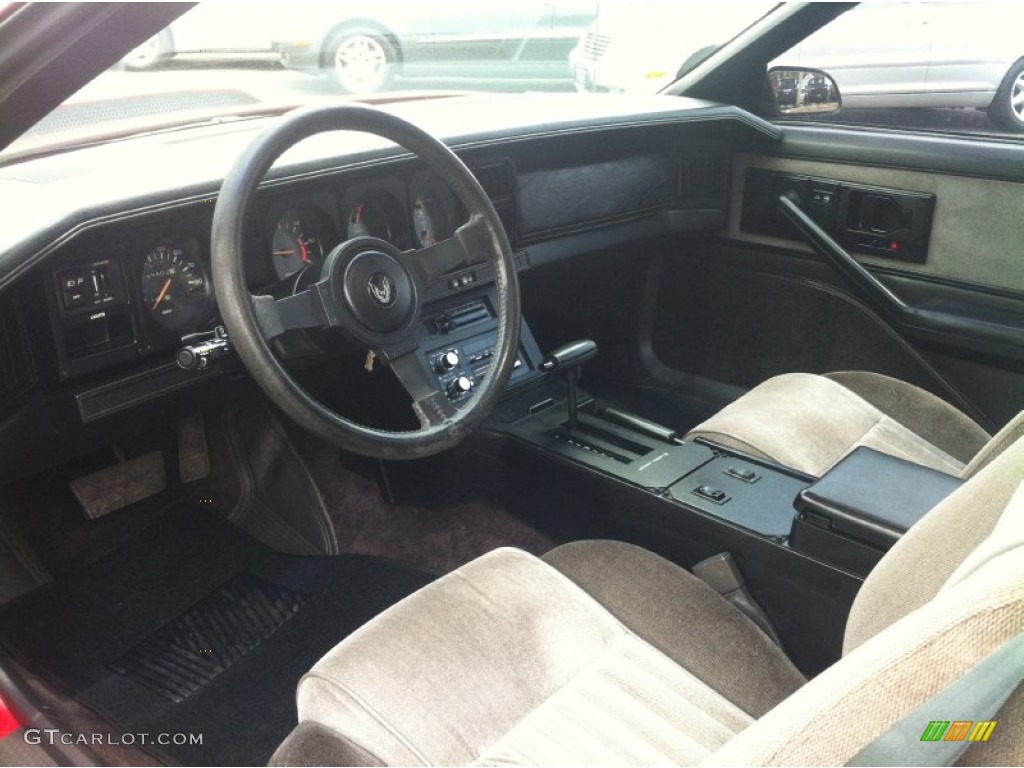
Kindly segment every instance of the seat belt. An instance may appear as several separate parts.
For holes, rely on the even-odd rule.
[[[1009,640],[986,657],[965,674],[912,712],[856,754],[846,766],[951,766],[971,744],[986,740],[994,728],[992,719],[1024,679],[1024,631]],[[1005,723],[1003,727],[1020,728],[1020,723]],[[958,720],[952,722],[944,719],[954,715]]]

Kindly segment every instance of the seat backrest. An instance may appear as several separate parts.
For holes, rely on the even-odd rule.
[[[851,608],[844,639],[844,654],[848,653],[902,617],[931,600],[963,560],[990,535],[1018,485],[1024,477],[1024,440],[1018,440],[968,482],[940,503],[923,518],[892,548],[867,577]]]
[[[703,763],[711,765],[841,765],[927,702],[1024,629],[1024,439],[1013,444],[921,520],[881,561],[866,582],[853,607],[847,627],[844,657],[737,736]],[[1019,723],[1024,721],[1024,687],[1019,687],[994,718],[1000,722],[988,742],[972,745],[962,757],[962,764],[1021,765],[1024,761],[1024,739],[1020,738]],[[957,712],[942,712],[931,719],[957,720]],[[922,717],[922,734],[930,722]]]
[[[962,479],[969,479],[990,463],[1011,445],[1024,438],[1024,411],[1021,411],[1012,419],[980,449],[965,467],[961,474]]]

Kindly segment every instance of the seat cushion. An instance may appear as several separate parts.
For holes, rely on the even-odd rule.
[[[866,372],[844,372],[823,376],[801,373],[784,374],[767,380],[689,432],[687,439],[700,437],[819,477],[855,447],[863,445],[959,477],[968,461],[985,445],[990,435],[962,413],[928,392],[896,379]]]
[[[677,577],[671,594],[657,595],[658,581],[631,589],[639,608],[624,621],[553,566],[516,549],[496,550],[433,583],[365,625],[321,659],[300,683],[297,696],[300,721],[318,723],[386,764],[418,765],[479,763],[696,764],[754,721],[752,714],[709,684],[734,675],[734,692],[746,685],[762,689],[754,698],[756,711],[780,700],[804,680],[751,622],[699,580],[652,554],[610,543],[597,543],[589,549],[594,556],[627,557],[650,573],[674,569]],[[645,633],[664,645],[666,636],[644,625],[668,627],[688,637],[682,645],[703,645],[700,656],[719,654],[728,638],[748,637],[761,650],[731,654],[728,666],[704,665],[701,679],[645,638]],[[553,561],[582,563],[581,551],[565,550]],[[619,570],[620,579],[641,585],[644,574]],[[631,591],[622,586],[611,591],[627,596]],[[698,591],[699,598],[687,598],[687,589]],[[763,672],[772,666],[779,680]]]
[[[578,541],[555,548],[541,558],[572,579],[630,629],[749,714],[757,718],[807,682],[786,655],[757,626],[707,584],[671,562],[637,546],[615,541]]]

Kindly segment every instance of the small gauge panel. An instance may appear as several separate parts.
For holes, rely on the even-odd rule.
[[[426,247],[451,237],[457,227],[464,223],[466,215],[447,183],[436,174],[418,174],[410,183],[410,214],[415,242],[418,247]]]
[[[206,270],[199,257],[199,243],[194,239],[190,238],[180,242],[166,242],[154,245],[143,257],[140,273],[140,293],[144,311],[152,320],[165,329],[179,333],[191,331],[208,318],[212,312],[211,286]]]
[[[328,215],[319,206],[304,204],[286,210],[277,217],[271,238],[271,254],[276,276],[283,280],[303,270],[308,266],[320,263],[337,242],[335,228]]]
[[[361,184],[350,187],[342,199],[341,212],[346,238],[372,237],[384,240],[404,251],[414,245],[405,202],[406,198],[406,187],[398,178],[388,178],[369,184]]]
[[[401,205],[397,199],[383,190],[369,190],[366,195],[355,200],[346,210],[346,228],[349,239],[368,236],[384,240],[400,248],[407,248],[409,244],[408,227]]]

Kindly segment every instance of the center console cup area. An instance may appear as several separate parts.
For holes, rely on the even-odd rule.
[[[595,342],[582,338],[544,356],[537,370],[548,375],[539,377],[533,385],[511,393],[492,416],[488,428],[515,437],[556,458],[606,474],[675,505],[682,512],[704,516],[862,579],[909,527],[962,482],[958,479],[867,448],[858,448],[819,479],[700,439],[686,443],[674,430],[595,400],[579,388],[581,367],[598,353]]]

